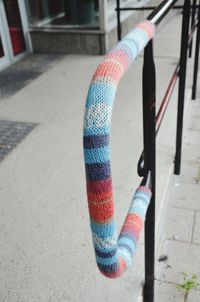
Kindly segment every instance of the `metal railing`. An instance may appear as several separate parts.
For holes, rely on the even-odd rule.
[[[182,137],[186,78],[187,60],[192,54],[192,45],[194,33],[196,32],[196,42],[194,60],[194,65],[192,91],[192,100],[196,98],[197,81],[200,37],[200,0],[198,4],[196,0],[191,5],[190,0],[185,0],[183,5],[175,5],[178,0],[164,0],[158,7],[120,7],[120,0],[116,0],[116,6],[118,29],[118,40],[121,40],[122,33],[121,24],[121,11],[138,10],[153,10],[147,18],[157,27],[171,9],[183,9],[182,26],[181,41],[180,58],[174,71],[157,114],[156,113],[156,71],[154,62],[153,47],[153,40],[150,41],[145,48],[144,53],[143,78],[143,143],[144,147],[138,163],[138,175],[143,177],[142,184],[148,185],[151,188],[152,194],[151,200],[147,212],[145,224],[145,280],[143,292],[143,302],[154,302],[154,282],[155,276],[154,272],[155,264],[155,227],[156,171],[156,136],[159,130],[177,80],[179,79],[178,96],[177,126],[176,135],[176,146],[174,166],[174,174],[180,175],[181,161]]]

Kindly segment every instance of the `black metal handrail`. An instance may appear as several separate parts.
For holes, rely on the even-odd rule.
[[[149,20],[156,25],[160,24],[159,23],[176,3],[178,1],[176,0],[165,0],[161,2],[159,6],[157,6],[147,18]]]
[[[176,147],[174,169],[174,174],[180,175],[182,140],[183,122],[186,75],[188,52],[190,58],[192,53],[192,42],[194,34],[197,28],[194,62],[194,66],[192,90],[192,99],[196,98],[197,79],[199,55],[200,31],[200,0],[197,6],[197,0],[193,0],[192,6],[189,0],[185,0],[183,5],[175,5],[178,0],[164,0],[156,7],[140,7],[134,8],[124,7],[120,8],[120,0],[116,0],[117,8],[116,7],[118,27],[118,40],[121,40],[121,31],[120,12],[131,10],[148,10],[153,8],[153,10],[147,18],[149,20],[157,26],[158,26],[168,12],[173,9],[183,9],[181,41],[180,58],[170,80],[165,94],[157,114],[156,113],[156,70],[154,62],[153,47],[153,40],[151,40],[145,48],[144,53],[143,78],[143,143],[144,147],[138,163],[138,175],[143,177],[143,183],[151,187],[152,193],[151,201],[147,212],[145,226],[145,279],[143,297],[144,302],[154,302],[154,277],[155,255],[155,208],[156,174],[156,136],[158,133],[176,83],[179,77],[178,98],[177,125],[176,136]]]
[[[153,15],[158,15],[160,11],[163,7],[163,3],[167,4],[167,2],[172,2],[170,1],[164,1],[158,6],[151,6],[133,7],[121,7],[120,4],[120,0],[116,0],[116,7],[115,9],[117,13],[117,24],[118,36],[118,40],[121,40],[121,29],[120,12],[123,11],[146,11],[151,10]],[[192,26],[194,19],[194,18],[196,11],[199,7],[196,3],[197,0],[193,0],[193,4],[190,8],[192,11],[192,19],[191,26]],[[169,10],[164,10],[165,14],[171,9],[176,10],[183,10],[183,5],[176,5],[172,4],[171,6],[170,4]],[[148,18],[147,16],[147,19],[151,20],[151,13]],[[191,55],[191,47],[190,49],[190,57]],[[165,16],[163,14],[163,16],[161,19]],[[177,2],[178,0],[174,1]]]
[[[171,97],[173,92],[179,75],[180,67],[180,61],[179,61],[173,73],[168,86],[165,94],[162,101],[156,116],[156,137],[158,133],[167,108]],[[138,162],[138,168],[137,166],[138,175],[142,177],[144,174],[144,154],[142,150],[142,152]],[[191,28],[191,31],[188,37],[188,48],[191,49],[190,46],[191,48],[192,39],[195,32],[195,30],[198,24],[198,19],[194,19],[193,22],[193,24]]]
[[[123,11],[141,11],[146,10],[144,11],[150,10],[154,10],[158,7],[156,6],[145,6],[140,7],[120,7],[120,9],[118,10]],[[170,9],[175,9],[173,10],[179,9],[183,9],[183,5],[176,5],[174,6]],[[200,6],[196,5],[195,4],[194,8],[198,8]],[[118,9],[119,8],[115,8],[116,12]]]

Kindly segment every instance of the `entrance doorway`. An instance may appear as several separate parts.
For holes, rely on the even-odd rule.
[[[24,2],[21,0],[0,0],[0,70],[4,68],[10,64],[16,61],[23,56],[26,52],[30,50],[28,38],[25,38],[27,34],[25,35],[27,29],[28,33],[28,25],[27,23]]]

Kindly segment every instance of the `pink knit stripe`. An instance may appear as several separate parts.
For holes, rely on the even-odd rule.
[[[140,186],[140,188],[139,186],[137,190],[140,190],[144,192],[149,196],[153,195],[152,194],[152,193],[149,187],[145,186]]]
[[[155,33],[155,25],[149,21],[147,20],[145,21],[144,21],[138,24],[137,27],[137,28],[141,28],[141,29],[145,30],[148,35],[149,39],[152,39]]]
[[[118,83],[124,72],[124,68],[122,67],[120,63],[118,65],[117,61],[105,61],[101,64],[100,64],[96,71],[95,76],[105,76],[105,75],[110,77],[115,81]]]
[[[105,59],[106,60],[110,59],[114,59],[122,64],[125,70],[128,68],[131,62],[130,63],[130,59],[127,53],[123,50],[119,50],[112,52],[108,53],[108,54]]]

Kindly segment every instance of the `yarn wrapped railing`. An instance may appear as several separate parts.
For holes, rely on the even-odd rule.
[[[153,37],[155,32],[155,25],[147,20],[135,26],[137,27],[122,39],[113,50],[108,53],[103,61],[98,67],[93,77],[88,93],[85,110],[84,123],[84,154],[86,174],[88,203],[90,219],[90,223],[97,264],[101,272],[106,276],[110,278],[115,278],[121,275],[126,267],[130,266],[132,262],[132,258],[135,251],[137,242],[145,219],[146,213],[151,197],[151,189],[147,186],[140,186],[136,191],[130,206],[129,211],[117,240],[114,216],[114,204],[110,158],[110,144],[109,140],[111,125],[111,117],[113,104],[117,86],[121,78],[130,65]]]

